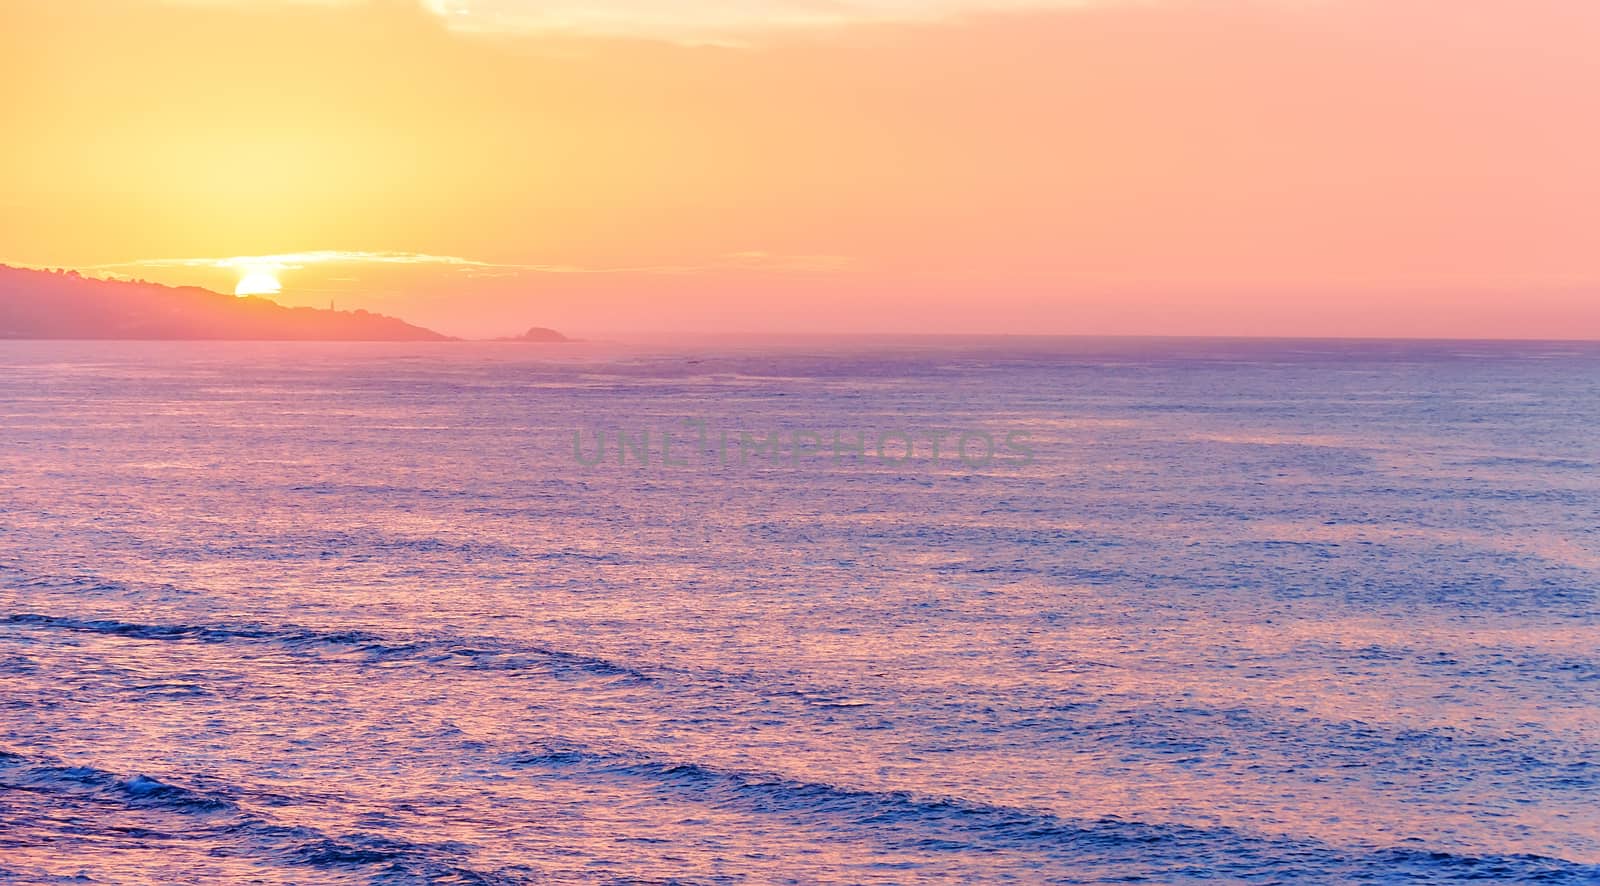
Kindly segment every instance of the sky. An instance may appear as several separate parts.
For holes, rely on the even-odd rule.
[[[1600,338],[1600,3],[1584,0],[907,0],[0,0],[0,262],[233,290],[278,284],[282,303],[380,310],[457,336],[504,336],[537,324],[574,332],[872,332]]]

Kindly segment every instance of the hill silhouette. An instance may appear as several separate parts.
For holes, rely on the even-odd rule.
[[[448,337],[389,316],[359,310],[347,311],[285,306],[264,298],[232,296],[197,287],[173,287],[141,281],[111,281],[84,277],[73,271],[40,271],[0,265],[0,339],[160,339],[380,341],[445,341]]]

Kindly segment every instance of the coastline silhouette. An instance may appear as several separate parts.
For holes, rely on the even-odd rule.
[[[355,341],[450,341],[452,337],[395,318],[362,310],[340,310],[284,306],[263,297],[227,295],[198,287],[172,287],[144,281],[115,281],[85,277],[76,272],[31,270],[0,265],[0,339],[299,340]]]

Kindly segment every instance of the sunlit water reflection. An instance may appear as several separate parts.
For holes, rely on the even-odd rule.
[[[989,342],[631,346],[0,343],[0,880],[500,883],[534,881],[887,883],[973,881],[1496,879],[1600,880],[1600,817],[1592,816],[1599,744],[1600,348],[1584,345],[1021,341]],[[940,461],[830,458],[831,434],[948,430]],[[673,465],[589,461],[596,431],[674,431]],[[1025,440],[1034,457],[969,464],[949,455],[961,431]],[[795,433],[816,432],[822,453],[737,455],[739,431]]]

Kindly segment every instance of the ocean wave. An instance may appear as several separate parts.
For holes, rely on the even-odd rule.
[[[86,619],[26,613],[0,617],[0,625],[95,634],[152,641],[218,643],[241,641],[268,642],[299,650],[325,647],[362,654],[372,661],[464,662],[471,668],[487,670],[541,670],[556,676],[585,676],[646,682],[652,677],[637,669],[595,656],[532,645],[508,643],[497,639],[452,638],[395,638],[360,630],[320,630],[293,626],[148,624],[108,619]]]
[[[75,795],[120,801],[129,807],[158,809],[187,814],[222,812],[237,812],[238,808],[230,798],[217,794],[208,794],[172,785],[144,775],[125,778],[101,769],[85,766],[71,766],[34,761],[12,752],[0,751],[0,789]]]
[[[1600,867],[1531,854],[1478,855],[1404,847],[1342,847],[1303,837],[1257,835],[1231,828],[1148,823],[1112,817],[1076,819],[1045,811],[900,791],[873,790],[662,758],[636,752],[595,750],[572,744],[554,743],[507,759],[510,767],[589,782],[608,779],[633,783],[676,800],[705,803],[744,814],[768,814],[817,823],[847,839],[870,839],[897,850],[971,852],[1016,852],[1044,856],[1079,871],[1102,866],[1140,870],[1158,882],[1185,877],[1356,882],[1448,882],[1489,879],[1568,883],[1600,882]]]
[[[200,842],[211,856],[345,873],[374,884],[459,884],[463,886],[512,886],[532,879],[514,871],[477,871],[465,864],[473,848],[459,843],[419,843],[366,833],[331,835],[315,828],[278,824],[253,807],[247,792],[231,786],[185,787],[142,774],[125,776],[92,766],[74,765],[0,750],[0,797],[13,790],[48,797],[54,810],[81,804],[90,807],[94,815],[79,818],[71,825],[73,837],[102,835],[120,840],[135,835],[147,840]],[[49,833],[49,818],[39,818],[6,834],[6,843],[15,846],[47,846],[62,835]],[[117,810],[175,816],[170,821],[144,816],[134,828],[117,818]]]

